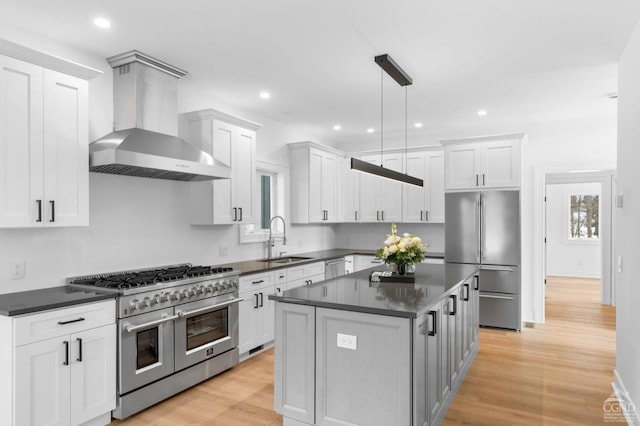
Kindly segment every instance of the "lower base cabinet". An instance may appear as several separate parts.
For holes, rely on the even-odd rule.
[[[62,426],[90,424],[94,425],[110,423],[110,411],[115,408],[116,386],[116,344],[115,301],[108,301],[13,317],[0,317],[0,338],[7,344],[0,354],[5,379],[0,387],[0,425],[57,425]]]
[[[477,327],[477,309],[471,308],[478,295],[472,279],[459,284],[417,319],[388,316],[280,302],[275,303],[275,409],[284,416],[283,425],[435,425],[441,422],[477,351],[477,337],[466,344],[461,340],[478,335],[471,331]]]

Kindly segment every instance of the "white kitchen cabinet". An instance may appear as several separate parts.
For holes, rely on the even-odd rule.
[[[336,223],[343,216],[342,197],[342,177],[344,165],[344,155],[321,145],[307,142],[289,144],[289,149],[291,169],[291,193],[295,195],[291,197],[291,222],[296,223]]]
[[[494,188],[516,188],[520,186],[520,140],[523,135],[511,135],[502,137],[480,138],[469,141],[443,141],[445,148],[445,190],[460,190]]]
[[[423,187],[412,185],[403,185],[403,199],[404,203],[403,218],[403,223],[444,223],[444,151],[420,151],[407,153],[405,161],[406,174],[423,179],[424,183]]]
[[[270,271],[268,272],[241,276],[239,282],[239,298],[244,299],[239,305],[239,351],[241,355],[261,346],[273,340],[274,336],[274,302],[268,299],[269,295],[274,294],[275,290],[274,284],[276,277],[276,272]]]
[[[359,199],[361,217],[360,222],[402,222],[402,183],[363,172],[360,176],[360,201]],[[381,156],[377,155],[363,156],[360,160],[379,165],[382,160],[382,165],[386,168],[397,171],[402,172],[402,153],[386,153]]]
[[[354,255],[353,272],[355,272],[377,266],[381,266],[384,263],[383,260],[375,258],[375,255],[367,255],[358,254]]]
[[[316,262],[287,268],[287,290],[306,285],[308,285],[325,280],[325,262]]]
[[[205,225],[251,223],[257,221],[256,214],[257,208],[255,204],[256,178],[256,132],[261,125],[210,109],[185,114],[189,124],[187,140],[213,156],[214,161],[231,169],[231,178],[189,183],[191,202],[191,223],[197,225]]]
[[[30,227],[87,226],[89,220],[88,175],[88,84],[86,80],[0,55],[0,129],[0,165],[3,171],[0,176],[0,227]]]
[[[13,317],[2,317],[0,323],[0,334],[8,345],[3,352],[6,382],[2,385],[0,393],[4,394],[0,416],[0,423],[8,425],[79,425],[88,422],[95,424],[109,424],[111,410],[115,409],[116,385],[116,345],[115,300],[101,302]]]
[[[351,159],[349,156],[344,163],[344,173],[343,177],[344,181],[343,188],[343,218],[342,222],[349,223],[356,223],[360,221],[360,179],[361,173],[357,171],[351,170]]]

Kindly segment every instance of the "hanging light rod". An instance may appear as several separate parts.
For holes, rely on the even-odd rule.
[[[355,158],[351,158],[351,169],[398,181],[422,187],[423,185],[423,180],[403,173],[364,161]]]
[[[374,61],[390,76],[401,86],[406,86],[412,84],[412,80],[410,76],[387,54],[383,54],[375,57]]]

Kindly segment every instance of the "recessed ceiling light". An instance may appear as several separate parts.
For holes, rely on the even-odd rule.
[[[95,18],[94,21],[93,21],[96,26],[100,28],[106,29],[111,27],[111,25],[110,21],[104,18]]]
[[[485,116],[487,115],[487,111],[485,110],[478,110],[477,115],[480,116]]]
[[[423,124],[419,122],[416,122],[414,125],[415,128],[419,128],[423,127]]]
[[[367,133],[374,133],[375,131],[376,130],[372,128],[368,128],[367,131]]]
[[[264,91],[262,92],[261,92],[259,96],[260,96],[261,99],[269,99],[271,95],[270,94],[269,92]]]
[[[337,130],[341,130],[341,125],[335,125],[334,124],[333,129],[337,131]]]

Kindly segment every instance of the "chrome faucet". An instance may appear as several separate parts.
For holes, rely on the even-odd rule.
[[[286,237],[286,226],[285,219],[281,216],[277,215],[272,217],[270,221],[269,230],[269,238],[267,242],[268,248],[268,259],[272,259],[272,247],[274,246],[277,239],[281,240],[283,245],[286,245],[287,238]],[[280,219],[283,224],[283,233],[282,237],[278,237],[272,236],[272,225],[275,219]],[[282,251],[281,254],[282,256]]]

